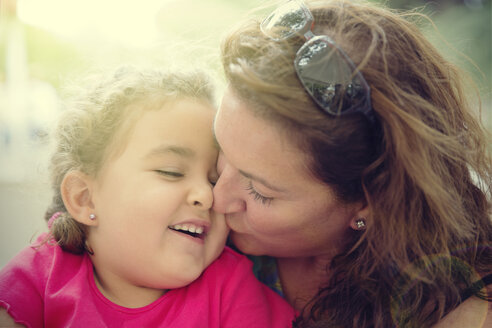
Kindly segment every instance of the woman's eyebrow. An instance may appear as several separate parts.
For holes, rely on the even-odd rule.
[[[286,190],[279,187],[274,186],[262,178],[242,170],[238,170],[240,174],[247,178],[257,182],[264,185],[265,186],[270,189],[277,192],[286,192]]]
[[[243,176],[259,183],[274,191],[279,192],[284,192],[287,190],[274,186],[266,181],[266,180],[253,174],[246,172],[242,170],[238,169],[239,173]],[[215,128],[212,128],[212,131],[214,143],[219,151],[223,153],[220,145],[216,137],[215,130]],[[214,119],[214,123],[215,123],[215,117]]]

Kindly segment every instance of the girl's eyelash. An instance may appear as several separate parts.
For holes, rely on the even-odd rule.
[[[180,178],[184,176],[184,174],[179,172],[172,171],[156,170],[156,171],[158,174],[174,178]]]
[[[249,191],[249,194],[253,195],[254,200],[257,201],[261,202],[264,205],[270,205],[271,201],[272,203],[273,198],[269,197],[266,197],[262,195],[255,190],[251,181],[250,180],[246,189],[247,190]]]

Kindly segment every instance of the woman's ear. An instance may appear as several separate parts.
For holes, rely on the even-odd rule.
[[[95,225],[96,223],[93,217],[95,212],[95,209],[92,200],[92,196],[93,180],[87,175],[79,171],[70,171],[65,176],[60,186],[62,199],[67,210],[74,219],[79,222],[86,225]]]

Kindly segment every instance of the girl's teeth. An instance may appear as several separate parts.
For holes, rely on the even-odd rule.
[[[175,230],[188,231],[192,233],[202,234],[204,232],[204,228],[203,227],[199,227],[192,225],[182,225],[178,224],[170,227]]]

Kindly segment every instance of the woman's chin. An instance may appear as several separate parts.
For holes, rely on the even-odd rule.
[[[242,234],[231,231],[230,235],[230,239],[235,247],[243,253],[250,255],[260,256],[268,254],[268,250],[262,247],[262,244],[260,243],[254,238],[246,234]]]

